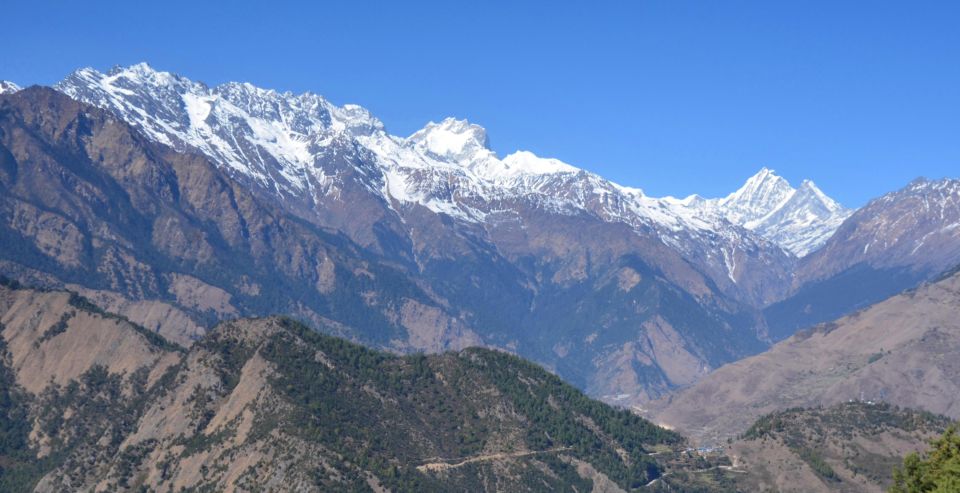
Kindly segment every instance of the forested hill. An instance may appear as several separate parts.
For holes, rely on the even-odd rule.
[[[775,412],[762,417],[737,441],[727,450],[736,468],[747,473],[737,475],[739,489],[743,491],[853,492],[884,492],[893,483],[893,471],[907,454],[926,449],[928,441],[942,433],[952,422],[949,418],[922,411],[899,408],[886,403],[853,401],[824,408],[796,408]]]
[[[95,489],[130,491],[190,488],[217,490],[279,487],[309,491],[350,490],[434,491],[627,490],[642,487],[663,473],[651,451],[683,447],[683,438],[629,413],[590,399],[540,367],[508,354],[482,348],[435,355],[394,356],[323,335],[285,318],[246,319],[223,323],[187,350],[168,343],[124,319],[102,312],[75,294],[0,287],[2,363],[0,397],[4,439],[0,455],[0,490],[61,491]]]

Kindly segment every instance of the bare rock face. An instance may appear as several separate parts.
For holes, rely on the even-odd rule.
[[[188,312],[171,303],[155,300],[130,300],[115,292],[107,290],[97,290],[89,289],[77,284],[68,284],[64,287],[90,300],[98,306],[111,313],[118,314],[139,325],[144,327],[181,346],[188,347],[195,340],[201,338],[206,331],[204,327],[194,320]]]
[[[799,333],[761,354],[724,366],[690,387],[651,405],[656,419],[703,439],[720,440],[744,431],[756,417],[779,409],[824,406],[854,400],[882,401],[904,407],[922,409],[960,419],[960,363],[955,356],[960,349],[960,274],[954,273],[936,282],[896,296],[849,316]]]

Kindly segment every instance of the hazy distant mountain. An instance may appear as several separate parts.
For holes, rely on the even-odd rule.
[[[487,146],[483,128],[453,119],[430,125],[408,138],[391,137],[374,117],[358,106],[335,107],[319,96],[282,94],[244,84],[226,84],[213,88],[140,65],[103,74],[89,69],[77,71],[57,86],[64,93],[106,108],[157,141],[187,152],[200,152],[260,199],[317,226],[333,229],[427,285],[468,336],[440,337],[445,342],[429,348],[484,343],[512,349],[538,360],[598,395],[654,393],[691,381],[721,363],[764,348],[763,324],[753,307],[787,290],[792,257],[775,245],[731,223],[718,212],[700,213],[672,199],[655,199],[560,162],[521,151],[500,160]],[[444,318],[428,318],[431,333],[446,332]],[[568,348],[586,344],[588,350],[572,352]],[[404,312],[428,317],[422,310]]]
[[[770,300],[773,281],[757,271],[780,276],[789,262],[777,247],[764,240],[778,235],[793,238],[787,242],[807,242],[806,249],[828,234],[838,224],[834,217],[785,225],[790,230],[774,231],[774,223],[766,223],[760,236],[731,224],[725,207],[697,207],[686,201],[648,197],[639,189],[624,187],[570,165],[521,151],[500,159],[488,147],[485,129],[465,121],[450,119],[428,125],[406,139],[388,134],[380,121],[363,108],[351,104],[339,108],[317,95],[281,93],[236,82],[211,87],[142,64],[101,73],[89,68],[77,71],[55,86],[68,95],[110,110],[154,139],[182,150],[195,147],[242,182],[276,199],[305,218],[343,230],[362,245],[378,244],[373,224],[391,223],[391,229],[403,229],[396,216],[407,220],[415,204],[469,226],[491,229],[531,208],[566,216],[586,214],[606,223],[624,224],[640,235],[654,235],[733,296],[760,303]],[[334,203],[346,201],[369,210],[361,218],[337,216]],[[768,216],[778,204],[757,204],[753,216]],[[335,162],[336,156],[351,156],[344,162]]]
[[[960,180],[950,179],[935,180],[918,179],[902,189],[873,200],[854,214],[819,251],[806,260],[803,266],[804,280],[820,280],[843,271],[854,265],[866,264],[876,268],[889,268],[906,267],[923,274],[938,273],[960,263]]]
[[[70,288],[184,345],[217,321],[245,315],[289,314],[323,329],[375,346],[400,351],[440,351],[479,345],[502,347],[540,362],[593,395],[645,399],[694,380],[723,363],[764,349],[757,311],[719,290],[706,276],[653,233],[641,234],[624,224],[602,221],[586,213],[562,214],[530,204],[478,228],[414,204],[401,215],[360,187],[350,189],[357,200],[329,199],[311,222],[275,197],[230,178],[225,170],[197,152],[179,152],[153,141],[110,114],[48,89],[36,87],[0,97],[0,210],[3,214],[0,265],[5,273],[33,284]],[[370,229],[339,230],[325,225],[329,216],[360,224],[374,217]],[[348,166],[340,154],[331,154],[331,166]],[[360,244],[366,230],[373,243]]]

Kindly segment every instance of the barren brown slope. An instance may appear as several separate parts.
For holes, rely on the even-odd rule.
[[[100,365],[110,374],[129,375],[145,370],[148,383],[156,381],[164,371],[179,360],[178,348],[155,335],[116,316],[101,312],[84,299],[67,292],[49,292],[26,289],[12,289],[5,279],[0,286],[0,339],[5,347],[9,364],[15,376],[17,384],[32,394],[38,394],[51,385],[64,385]]]
[[[700,439],[717,440],[742,432],[759,416],[779,409],[828,405],[855,399],[883,401],[905,407],[922,409],[956,418],[960,416],[960,320],[960,273],[954,273],[936,282],[893,297],[860,312],[797,334],[766,352],[725,366],[689,388],[652,405],[655,420],[678,428]]]

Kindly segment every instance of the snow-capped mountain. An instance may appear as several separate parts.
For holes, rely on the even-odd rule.
[[[0,80],[0,94],[14,93],[22,89],[18,85],[12,82],[8,81]]]
[[[952,179],[931,180],[917,179],[901,190],[889,193],[870,202],[851,216],[849,221],[824,245],[824,249],[806,260],[804,272],[812,278],[822,278],[860,263],[866,263],[878,268],[909,266],[915,271],[939,272],[954,266],[960,261],[960,180]]]
[[[482,131],[464,122],[444,121],[414,140],[373,131],[367,140],[333,128],[331,140],[311,148],[311,163],[287,159],[306,179],[259,183],[258,177],[207,156],[247,150],[242,146],[205,149],[186,144],[178,151],[128,122],[141,113],[98,108],[50,88],[35,86],[0,98],[0,145],[8,156],[0,161],[0,223],[15,241],[0,242],[0,274],[66,285],[118,308],[145,326],[185,340],[212,320],[283,313],[301,318],[320,330],[351,335],[362,342],[401,351],[440,351],[474,345],[495,346],[534,358],[595,395],[642,394],[652,397],[723,364],[765,347],[765,333],[752,297],[784,285],[783,272],[792,259],[770,243],[757,240],[750,251],[751,233],[732,225],[717,233],[668,228],[652,218],[632,213],[626,197],[640,192],[620,188],[591,174],[523,153],[499,160],[483,143]],[[259,121],[218,121],[219,95],[203,125],[225,137],[252,138]],[[173,117],[146,121],[162,130],[185,127]],[[255,165],[280,163],[259,144],[250,146],[266,158]],[[677,235],[687,254],[665,242],[667,232]],[[316,201],[316,209],[301,208],[304,196]],[[163,112],[165,101],[158,97],[152,109]],[[194,138],[191,131],[177,131],[177,138]],[[149,85],[129,91],[149,95]],[[430,209],[450,205],[450,214]]]
[[[756,222],[777,209],[789,199],[795,191],[786,180],[779,176],[772,170],[764,167],[756,174],[748,179],[742,187],[725,198],[712,201],[734,222],[745,225]]]
[[[484,128],[463,120],[449,119],[428,125],[406,138],[389,134],[382,123],[361,106],[336,106],[319,95],[282,93],[242,83],[228,83],[213,87],[140,64],[103,73],[89,68],[74,71],[55,88],[74,98],[109,110],[155,140],[181,150],[198,150],[238,178],[283,201],[295,201],[308,210],[320,210],[329,197],[340,197],[362,189],[400,216],[416,204],[466,223],[484,225],[490,214],[531,206],[561,214],[589,214],[607,222],[623,223],[639,231],[652,231],[658,238],[709,273],[717,282],[738,284],[751,264],[784,263],[782,248],[801,255],[820,244],[836,227],[845,212],[810,184],[796,191],[767,169],[730,197],[720,200],[658,198],[648,196],[639,188],[624,187],[566,163],[521,150],[500,159],[489,147]]]
[[[852,214],[821,247],[798,262],[793,281],[796,288],[789,297],[765,309],[768,327],[774,338],[785,338],[798,329],[837,318],[855,308],[865,307],[952,270],[960,264],[960,180],[952,179],[930,180],[920,178],[901,189],[873,200]]]
[[[774,171],[764,167],[737,191],[722,199],[711,201],[728,219],[753,231],[800,257],[807,255],[821,246],[853,211],[845,208],[825,194],[810,180],[804,180],[798,188],[794,188]]]
[[[55,87],[74,98],[114,111],[159,142],[179,148],[194,147],[226,167],[280,193],[307,193],[312,185],[330,180],[319,163],[319,156],[338,139],[354,141],[375,154],[379,172],[370,177],[368,185],[380,189],[383,199],[417,203],[464,220],[481,220],[484,211],[470,207],[479,199],[484,201],[543,193],[559,178],[565,182],[577,176],[602,183],[601,178],[554,159],[545,159],[523,151],[500,159],[488,147],[485,129],[463,120],[449,119],[428,125],[406,139],[388,134],[380,121],[356,105],[335,106],[323,98],[310,93],[296,95],[258,88],[249,84],[229,83],[211,88],[177,75],[155,70],[144,63],[125,68],[116,68],[104,74],[90,68],[76,71]],[[643,215],[676,229],[685,226],[708,228],[715,226],[675,203],[645,197],[640,190],[619,187],[607,181],[604,192],[617,194],[630,203],[626,208],[649,209]],[[587,199],[579,195],[556,203],[556,207],[572,206],[582,210]],[[453,182],[457,193],[445,198],[443,192]]]

